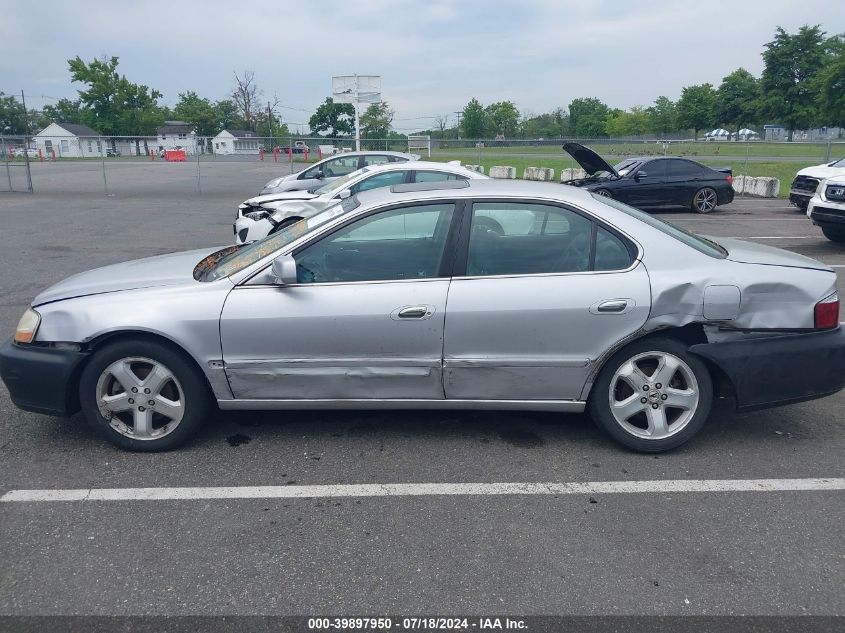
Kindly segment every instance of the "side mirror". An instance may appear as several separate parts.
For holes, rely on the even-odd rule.
[[[638,171],[635,175],[634,179],[638,181],[642,178],[644,178],[649,177],[647,173],[643,171]]]
[[[340,199],[344,199],[349,198],[352,194],[351,189],[348,188],[343,190],[338,194]]]
[[[271,266],[272,277],[275,283],[282,286],[296,284],[297,280],[296,262],[292,255],[283,255],[274,259]]]
[[[320,180],[324,179],[325,175],[325,174],[323,170],[318,170],[315,175],[315,178]]]

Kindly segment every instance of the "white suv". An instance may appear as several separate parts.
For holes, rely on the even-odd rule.
[[[797,172],[796,176],[791,185],[789,199],[801,211],[807,210],[808,204],[815,193],[821,180],[839,176],[845,176],[845,158],[831,162],[806,168]]]
[[[845,175],[821,180],[815,194],[810,200],[807,209],[807,216],[812,220],[813,224],[820,226],[825,236],[830,240],[836,242],[845,242]]]

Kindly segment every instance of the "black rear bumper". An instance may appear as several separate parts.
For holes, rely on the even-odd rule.
[[[0,377],[8,389],[13,403],[21,409],[49,415],[67,417],[76,412],[79,408],[76,384],[79,369],[87,356],[86,352],[33,345],[17,345],[11,339],[0,345]]]
[[[710,361],[725,373],[735,387],[737,411],[747,411],[783,405],[828,396],[845,388],[845,333],[840,326],[834,330],[780,335],[746,340],[694,345],[690,348],[691,352]]]

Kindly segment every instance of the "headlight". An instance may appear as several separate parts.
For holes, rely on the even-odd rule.
[[[249,213],[244,214],[244,216],[252,220],[257,221],[268,217],[269,212],[263,210],[254,211]]]
[[[18,324],[14,337],[14,341],[18,343],[27,344],[31,343],[34,339],[41,320],[41,315],[30,307],[22,316]]]

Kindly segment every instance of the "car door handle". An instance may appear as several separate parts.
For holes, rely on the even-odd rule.
[[[397,316],[401,319],[419,319],[424,318],[430,314],[429,308],[426,306],[412,306],[399,310]]]
[[[596,309],[598,313],[616,313],[624,311],[628,307],[628,302],[625,300],[608,300],[599,304]]]

